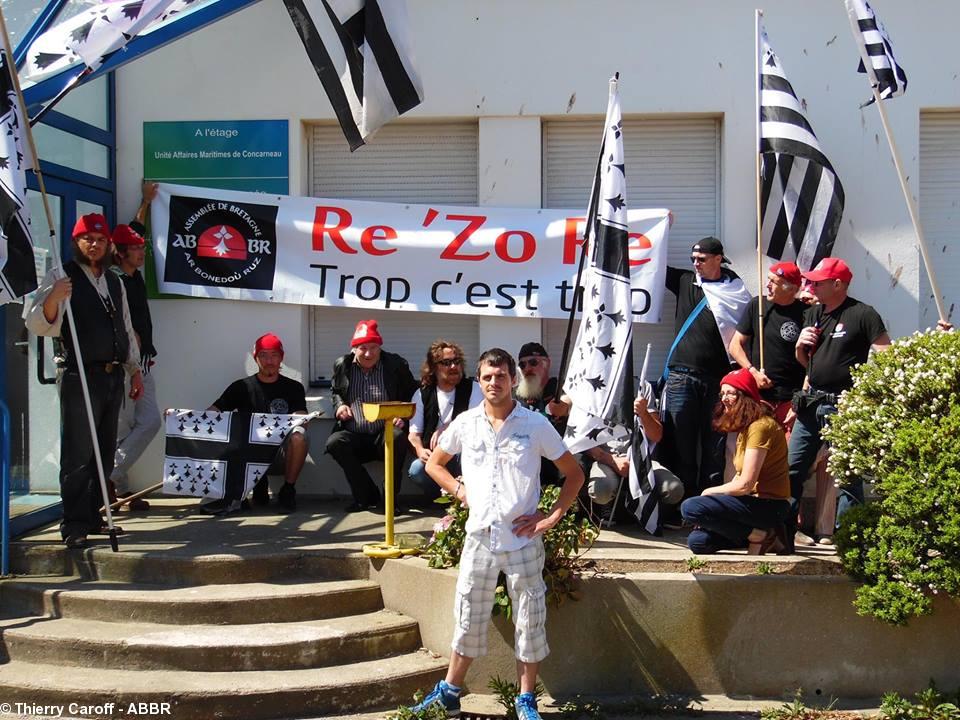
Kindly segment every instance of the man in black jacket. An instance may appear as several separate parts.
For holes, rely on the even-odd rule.
[[[362,320],[357,325],[351,343],[351,352],[338,359],[333,366],[332,397],[337,423],[326,444],[326,451],[342,467],[354,500],[345,508],[348,513],[374,508],[381,503],[380,493],[363,464],[383,457],[385,425],[384,421],[367,422],[364,418],[361,404],[394,401],[409,402],[417,386],[406,360],[399,355],[381,350],[383,342],[375,320]],[[395,419],[390,429],[394,434],[395,446],[393,475],[395,496],[399,493],[405,457],[404,421]]]
[[[143,395],[134,402],[124,404],[121,410],[118,425],[118,445],[116,449],[114,467],[111,478],[117,497],[124,498],[131,494],[127,473],[143,453],[161,427],[161,416],[157,401],[155,380],[151,371],[157,352],[153,344],[153,327],[144,279],[140,269],[144,265],[146,249],[142,226],[135,221],[130,225],[117,225],[113,232],[115,271],[125,287],[133,327],[140,345],[140,364],[144,387]],[[141,498],[129,502],[127,506],[130,511],[143,511],[149,509],[149,502]]]

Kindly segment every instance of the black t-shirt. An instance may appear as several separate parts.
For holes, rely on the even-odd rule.
[[[774,387],[760,392],[764,398],[771,401],[781,401],[789,399],[794,391],[802,387],[806,369],[795,358],[795,346],[800,330],[804,323],[804,313],[809,307],[797,299],[789,306],[775,304],[763,298],[764,318],[763,330],[764,346],[764,373],[774,382]],[[760,346],[757,328],[759,322],[758,305],[760,298],[755,297],[750,300],[737,327],[737,331],[751,338],[749,355],[751,363],[760,368]]]
[[[830,313],[825,313],[822,304],[808,308],[804,316],[804,327],[818,325],[820,329],[820,341],[808,364],[807,372],[812,388],[829,392],[839,392],[853,387],[850,372],[852,366],[866,361],[872,344],[886,332],[883,320],[873,307],[849,297]]]
[[[306,412],[305,390],[301,383],[281,375],[272,383],[264,383],[255,375],[233,382],[212,405],[223,411],[240,411],[282,414],[292,414],[298,412]]]
[[[686,367],[719,379],[730,370],[730,364],[724,343],[719,331],[714,315],[707,304],[700,312],[687,330],[670,359],[668,368]],[[695,272],[667,267],[666,288],[677,296],[677,308],[675,318],[675,336],[679,332],[687,318],[704,296],[703,290],[695,284]]]

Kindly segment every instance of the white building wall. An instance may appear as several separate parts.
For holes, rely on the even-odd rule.
[[[541,167],[539,127],[542,119],[573,115],[596,116],[599,127],[606,105],[608,76],[620,71],[623,114],[704,113],[721,114],[721,236],[736,267],[752,287],[756,284],[754,246],[754,3],[745,1],[563,0],[410,0],[411,31],[426,94],[425,102],[401,120],[480,118],[480,203],[491,205],[540,205]],[[846,188],[846,211],[835,253],[848,259],[855,274],[851,294],[878,307],[895,338],[918,328],[919,258],[907,213],[875,108],[857,106],[870,95],[865,78],[854,72],[858,58],[841,0],[768,0],[765,26],[814,128]],[[149,120],[287,118],[290,122],[291,194],[307,193],[305,122],[332,119],[333,114],[281,2],[262,2],[117,71],[119,217],[134,209],[142,170],[142,123]],[[242,374],[242,354],[261,329],[281,332],[288,345],[288,361],[295,371],[307,367],[306,309],[290,306],[184,300],[153,302],[161,356],[158,374],[161,405],[201,404],[212,399],[228,381]],[[950,0],[879,0],[875,3],[910,79],[908,93],[886,104],[913,192],[917,193],[920,109],[960,107],[959,63],[942,49],[952,47],[952,31],[960,20],[960,5]],[[480,336],[514,344],[539,332],[533,320],[483,320]],[[948,306],[957,298],[956,280],[942,278]]]

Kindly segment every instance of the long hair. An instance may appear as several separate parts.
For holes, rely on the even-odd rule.
[[[759,403],[749,396],[737,390],[737,401],[729,408],[721,402],[717,403],[714,410],[712,426],[715,431],[723,433],[741,432],[750,426],[755,421],[767,415],[772,415],[772,408],[765,403]]]
[[[436,383],[435,371],[438,364],[443,358],[443,351],[448,348],[455,350],[455,357],[460,360],[462,368],[464,361],[464,354],[462,349],[457,343],[443,339],[437,339],[430,346],[427,351],[425,359],[420,369],[420,379],[421,387],[427,387]]]

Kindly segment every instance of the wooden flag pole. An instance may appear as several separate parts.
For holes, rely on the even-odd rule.
[[[754,78],[755,90],[755,184],[756,218],[757,278],[758,286],[758,341],[760,369],[763,373],[765,357],[763,338],[764,310],[763,306],[764,284],[762,238],[761,191],[760,173],[761,169],[761,120],[760,116],[761,108],[761,87],[762,83],[760,49],[760,20],[763,15],[762,9],[755,9],[755,74]]]
[[[54,221],[45,187],[38,154],[30,125],[27,119],[25,104],[18,76],[13,60],[13,54],[2,9],[0,9],[0,33],[3,37],[4,48],[7,55],[7,65],[16,91],[25,133],[33,160],[33,170],[37,179],[50,233],[51,249],[59,274],[63,276],[63,269],[58,246]],[[103,498],[108,498],[106,482],[86,375],[76,331],[70,334],[77,360],[87,418],[93,444],[94,454]],[[120,551],[111,509],[107,506],[105,512],[111,547],[114,552]],[[72,328],[76,328],[69,297],[65,302],[65,312]]]
[[[934,273],[932,263],[920,220],[916,203],[907,184],[902,162],[879,91],[871,60],[862,41],[862,37],[856,17],[852,11],[848,11],[847,16],[865,69],[869,78],[874,101],[880,115],[881,121],[897,173],[901,188],[908,207],[908,211],[915,231],[925,268],[930,282],[940,321],[946,323],[948,319]]]

